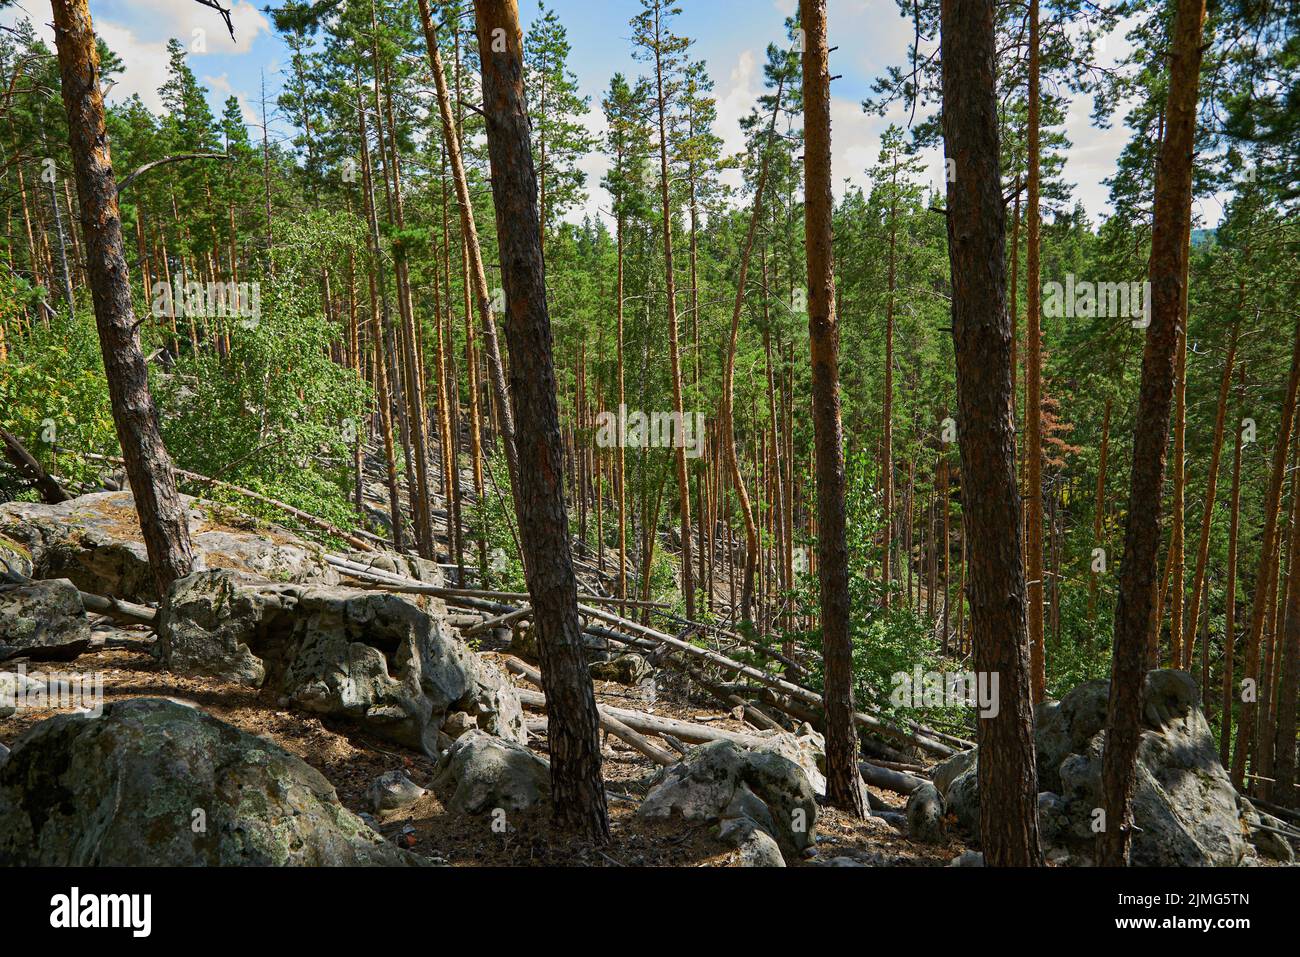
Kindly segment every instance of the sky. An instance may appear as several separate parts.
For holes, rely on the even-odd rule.
[[[262,78],[273,103],[289,53],[260,7],[245,0],[231,3],[236,37],[232,42],[217,12],[187,0],[89,0],[96,31],[124,62],[126,70],[108,95],[111,103],[138,93],[147,106],[160,110],[158,88],[166,81],[166,41],[175,36],[193,48],[189,65],[208,90],[216,114],[228,96],[237,96],[249,126],[260,124]],[[828,0],[832,75],[839,75],[832,85],[833,176],[838,199],[848,183],[866,185],[867,171],[878,159],[880,135],[891,121],[906,127],[909,111],[900,103],[883,117],[862,112],[873,78],[905,60],[913,29],[893,0]],[[762,67],[768,42],[786,42],[784,24],[798,0],[679,0],[682,10],[674,30],[695,40],[690,56],[707,62],[718,102],[717,133],[730,153],[744,145],[738,121],[751,111],[762,88]],[[587,124],[595,133],[603,130],[599,99],[614,72],[634,73],[642,65],[632,60],[629,21],[640,10],[640,0],[549,0],[568,31],[572,48],[571,63],[582,93],[591,98]],[[1069,109],[1065,132],[1074,145],[1067,151],[1064,177],[1075,185],[1074,194],[1095,221],[1109,210],[1105,183],[1129,134],[1121,121],[1106,130],[1090,125],[1091,99],[1079,98]],[[602,155],[584,159],[590,197],[569,216],[602,215],[611,203],[599,184],[608,163]],[[48,0],[18,0],[17,7],[0,12],[0,25],[28,16],[52,43]],[[942,188],[943,164],[939,150],[926,154],[928,183]],[[1199,201],[1198,217],[1212,226],[1222,215],[1217,198]],[[540,0],[519,0],[524,29],[536,17]],[[1104,52],[1112,60],[1125,46],[1121,31]],[[280,123],[279,134],[287,138],[290,129]]]

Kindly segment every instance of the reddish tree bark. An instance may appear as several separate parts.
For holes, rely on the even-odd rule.
[[[803,59],[805,134],[805,219],[809,325],[812,372],[812,408],[815,432],[821,625],[825,679],[827,802],[859,817],[864,815],[863,791],[858,770],[858,744],[854,724],[845,505],[845,482],[838,365],[839,334],[834,293],[830,116],[826,0],[800,0],[800,17],[806,38]]]
[[[1155,597],[1163,486],[1182,307],[1182,289],[1187,280],[1187,225],[1190,220],[1193,152],[1205,0],[1179,0],[1172,28],[1171,70],[1166,110],[1167,124],[1157,167],[1151,254],[1149,268],[1152,293],[1150,323],[1146,338],[1135,436],[1127,523],[1116,616],[1103,774],[1106,826],[1099,836],[1099,860],[1102,865],[1121,866],[1127,863],[1131,837],[1132,799],[1141,716],[1141,697]]]

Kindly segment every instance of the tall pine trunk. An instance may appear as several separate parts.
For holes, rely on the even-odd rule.
[[[978,720],[981,841],[987,863],[997,866],[1035,866],[1043,864],[1038,835],[1037,782],[1032,722],[1030,661],[1025,618],[1025,583],[1021,552],[1020,498],[1016,483],[1012,412],[1011,325],[1006,303],[1005,218],[999,163],[993,0],[943,0],[941,10],[942,110],[945,151],[953,172],[947,187],[947,225],[952,284],[953,334],[956,359],[963,508],[966,530],[977,545],[969,554],[974,667],[979,674],[999,676],[1001,705],[996,715]]]
[[[840,407],[838,360],[839,335],[834,296],[830,111],[826,0],[800,0],[800,20],[806,36],[803,57],[803,97],[805,121],[805,218],[809,324],[819,532],[818,542],[821,624],[825,680],[827,795],[830,804],[860,818],[866,812],[857,764],[858,746],[854,722],[852,648],[849,630],[850,610],[846,532],[844,455]]]
[[[1136,420],[1128,515],[1116,615],[1102,783],[1106,820],[1098,842],[1100,864],[1119,867],[1127,864],[1132,832],[1132,802],[1141,715],[1141,697],[1155,597],[1166,452],[1182,309],[1182,288],[1187,279],[1187,227],[1191,209],[1193,153],[1205,0],[1178,0],[1173,26],[1166,129],[1157,166],[1150,266],[1151,312],[1144,353],[1139,404]]]
[[[609,841],[608,814],[603,786],[596,703],[583,652],[564,492],[558,404],[540,234],[540,216],[523,79],[522,43],[516,0],[476,0],[475,7],[482,70],[483,110],[486,121],[502,278],[507,306],[506,332],[511,359],[510,387],[520,465],[517,494],[519,530],[538,641],[543,687],[548,703],[548,742],[551,759],[552,800],[557,821],[602,844]]]

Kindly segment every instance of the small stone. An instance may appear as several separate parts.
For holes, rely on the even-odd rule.
[[[414,804],[428,792],[416,784],[401,770],[386,772],[374,780],[369,788],[368,795],[372,809],[381,819],[398,812]]]

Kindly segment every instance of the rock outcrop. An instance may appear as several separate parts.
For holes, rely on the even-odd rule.
[[[1198,685],[1188,673],[1175,670],[1149,671],[1143,683],[1143,724],[1137,759],[1134,814],[1138,830],[1132,842],[1131,863],[1137,866],[1235,866],[1242,863],[1249,850],[1240,801],[1223,766],[1201,706]],[[1035,710],[1035,737],[1040,794],[1039,803],[1044,842],[1070,851],[1070,860],[1085,864],[1092,856],[1095,810],[1103,807],[1101,777],[1109,683],[1098,679],[1079,685],[1058,701],[1045,702]],[[978,757],[969,751],[951,759],[935,771],[934,782],[950,782],[940,790],[948,808],[968,831],[979,829]]]
[[[477,727],[512,741],[526,742],[522,706],[507,679],[495,666],[474,654],[453,632],[440,615],[403,596],[335,586],[277,584],[224,570],[197,573],[174,583],[159,612],[158,653],[164,667],[181,674],[204,675],[277,690],[293,707],[353,722],[382,737],[435,756],[451,739],[438,737],[449,713],[466,712]]]
[[[730,741],[718,741],[692,748],[682,760],[659,771],[648,795],[636,813],[651,820],[678,817],[688,821],[720,822],[728,835],[740,833],[730,821],[737,820],[752,825],[773,838],[787,859],[800,855],[814,843],[818,810],[811,783],[797,764],[777,753],[761,750],[745,750]]]

